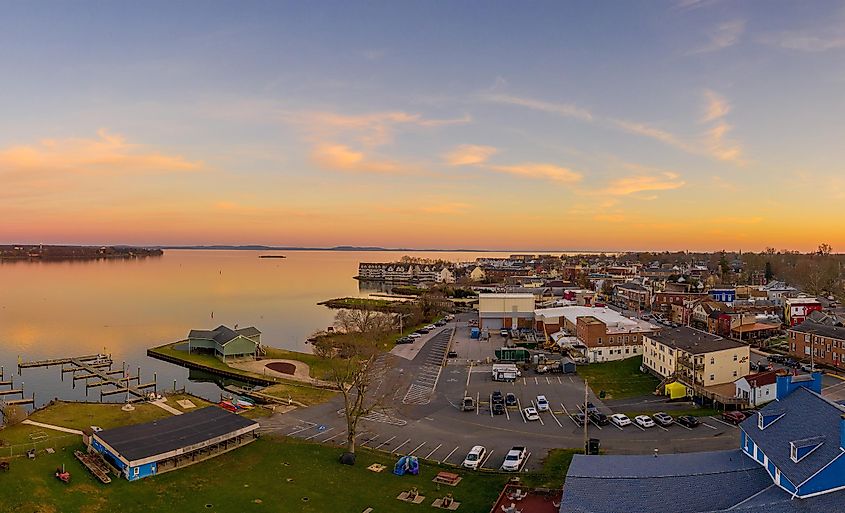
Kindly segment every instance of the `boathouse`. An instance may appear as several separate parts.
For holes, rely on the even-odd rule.
[[[259,426],[257,422],[229,412],[215,406],[211,406],[180,415],[176,415],[148,423],[125,426],[93,433],[90,438],[89,449],[98,452],[128,480],[132,481],[184,467],[213,457],[243,446],[257,438],[256,431]]]
[[[191,330],[186,340],[176,348],[193,352],[212,353],[223,361],[234,359],[254,358],[259,350],[261,333],[256,327],[248,327],[237,329],[231,329],[222,325],[212,330]]]

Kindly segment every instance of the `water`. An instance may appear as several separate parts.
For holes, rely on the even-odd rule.
[[[0,363],[5,369],[6,380],[12,376],[16,386],[23,382],[27,397],[34,391],[39,405],[53,398],[85,400],[85,386],[73,388],[69,379],[62,382],[59,368],[25,369],[19,378],[16,366],[18,357],[34,360],[110,352],[119,368],[123,361],[134,372],[140,366],[142,383],[151,381],[155,371],[160,388],[176,386],[210,399],[219,398],[219,388],[201,375],[190,376],[187,369],[146,357],[146,348],[185,338],[190,329],[211,329],[221,324],[258,327],[262,332],[262,344],[300,351],[310,351],[305,341],[311,334],[332,324],[334,312],[315,303],[331,298],[349,296],[365,296],[374,290],[363,289],[354,278],[360,261],[393,261],[404,255],[468,262],[482,256],[502,256],[506,254],[463,253],[299,251],[281,252],[168,250],[162,258],[65,262],[0,262]],[[259,259],[260,254],[285,254],[286,259]],[[98,389],[91,389],[88,399],[99,400]]]

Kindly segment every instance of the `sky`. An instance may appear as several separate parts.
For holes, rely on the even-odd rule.
[[[157,244],[243,244],[564,250],[762,250],[767,247],[811,250],[823,241],[842,251],[845,240],[845,2],[679,0],[631,2],[386,1],[382,2],[51,1],[0,2],[0,243]]]

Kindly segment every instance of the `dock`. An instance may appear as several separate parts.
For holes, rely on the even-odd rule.
[[[125,362],[122,369],[112,369],[113,361],[110,355],[96,354],[82,356],[33,361],[18,361],[18,373],[21,374],[22,369],[41,367],[61,366],[62,381],[66,373],[71,373],[74,388],[77,380],[85,380],[86,394],[89,388],[112,387],[106,390],[100,390],[100,399],[109,395],[126,394],[126,402],[134,402],[146,400],[148,394],[147,389],[158,387],[155,372],[153,382],[141,384],[140,367],[135,375],[128,376]],[[89,382],[90,378],[98,381]],[[11,395],[11,390],[5,392]],[[0,391],[1,395],[5,391]],[[134,381],[135,385],[130,384]]]
[[[0,406],[23,405],[34,404],[35,398],[35,394],[30,398],[25,398],[23,387],[15,389],[13,380],[2,380],[0,383],[0,387],[10,387],[7,389],[0,389]],[[7,399],[7,396],[14,396],[16,395],[20,395],[21,399]],[[0,366],[0,379],[2,379],[4,375],[4,369]]]

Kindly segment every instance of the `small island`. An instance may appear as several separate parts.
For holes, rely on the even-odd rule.
[[[282,255],[259,255],[259,258],[278,259],[283,259],[287,257],[283,255]]]
[[[156,257],[164,255],[160,248],[146,248],[126,246],[72,246],[50,245],[1,245],[0,250],[0,260],[48,260],[52,261],[69,260],[127,259],[136,258]]]

